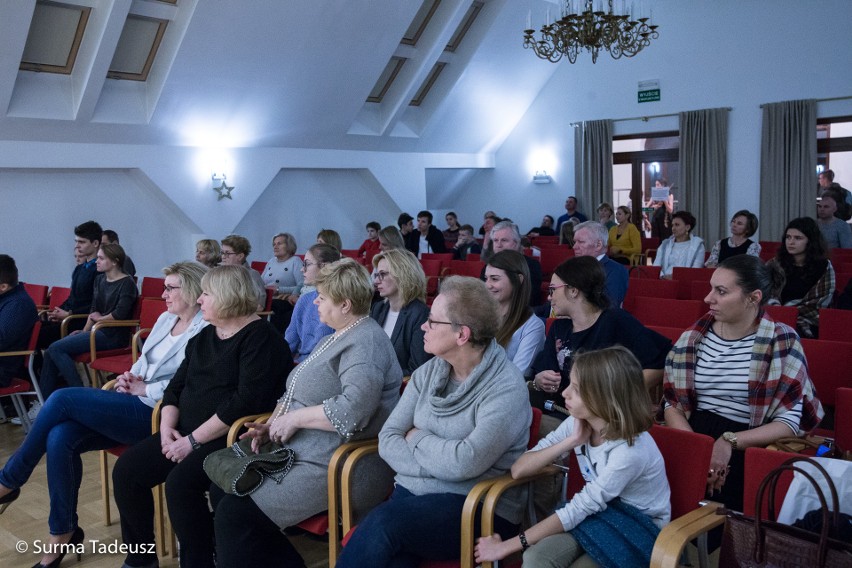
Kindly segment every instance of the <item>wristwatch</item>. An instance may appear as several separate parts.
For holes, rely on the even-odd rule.
[[[189,433],[187,437],[190,443],[193,450],[197,450],[201,448],[201,443],[197,442],[194,437],[192,433]]]
[[[737,450],[737,437],[736,433],[729,431],[722,433],[722,439],[730,444],[733,450]]]

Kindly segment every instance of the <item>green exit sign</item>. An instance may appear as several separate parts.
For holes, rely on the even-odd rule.
[[[652,90],[640,91],[638,93],[638,102],[640,103],[660,101],[660,89],[650,89]]]

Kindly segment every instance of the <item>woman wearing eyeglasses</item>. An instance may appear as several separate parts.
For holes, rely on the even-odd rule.
[[[422,323],[428,318],[429,310],[425,303],[426,291],[426,277],[421,265],[414,255],[405,249],[395,249],[379,253],[373,259],[374,272],[373,277],[376,287],[383,301],[374,303],[370,312],[371,317],[379,323],[391,340],[404,375],[409,375],[432,356],[424,351]]]
[[[260,273],[252,269],[247,260],[251,252],[252,248],[249,240],[242,236],[232,234],[221,240],[221,265],[228,265],[243,266],[249,270],[256,290],[258,301],[258,311],[264,310],[266,306],[266,285]]]
[[[51,504],[49,520],[50,544],[79,543],[83,541],[83,530],[77,525],[76,504],[82,473],[80,453],[123,445],[131,445],[151,435],[151,412],[184,358],[184,349],[188,341],[208,324],[202,318],[196,301],[201,292],[200,281],[207,269],[195,262],[179,262],[164,269],[165,289],[162,296],[166,305],[166,312],[159,317],[144,345],[139,359],[129,371],[120,376],[114,392],[84,387],[60,389],[49,397],[20,448],[8,461],[0,474],[0,503],[8,504],[18,498],[21,489],[44,454],[48,453],[47,466],[48,488]],[[43,555],[40,566],[54,566],[62,556],[58,553]]]
[[[396,473],[394,489],[390,499],[372,510],[354,532],[337,563],[337,568],[416,565],[416,559],[447,560],[459,557],[461,512],[468,492],[478,481],[504,474],[527,447],[532,412],[526,399],[522,375],[494,339],[499,326],[497,302],[479,279],[452,276],[445,280],[423,326],[425,351],[435,356],[415,370],[400,400],[379,434],[379,454]],[[519,495],[511,491],[497,506],[496,533],[513,535],[524,506]]]
[[[290,323],[285,332],[284,336],[297,363],[306,358],[321,339],[334,331],[320,321],[319,315],[314,301],[318,294],[314,285],[322,267],[340,259],[340,253],[338,249],[330,245],[321,243],[311,246],[305,255],[302,268],[303,282],[302,292],[295,305]]]

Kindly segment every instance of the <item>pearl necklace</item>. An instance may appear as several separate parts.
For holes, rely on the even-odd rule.
[[[361,317],[346,327],[328,337],[322,345],[314,350],[308,358],[298,366],[296,371],[285,394],[279,402],[279,411],[273,419],[270,425],[274,424],[279,417],[289,411],[294,395],[296,385],[298,380],[306,366],[316,359],[334,343],[338,339],[344,335],[363,321],[370,317],[366,315]]]

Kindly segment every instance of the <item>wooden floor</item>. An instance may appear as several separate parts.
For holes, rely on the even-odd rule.
[[[0,516],[0,568],[30,567],[38,562],[41,556],[32,552],[38,540],[46,540],[49,534],[47,523],[49,504],[45,460],[43,459],[25,486],[19,499]],[[83,455],[84,475],[80,491],[78,508],[79,524],[85,532],[86,550],[79,565],[74,558],[67,557],[62,563],[63,567],[98,568],[118,568],[124,560],[123,554],[93,553],[90,540],[99,540],[99,546],[121,542],[117,510],[113,502],[113,526],[105,526],[102,513],[101,486],[96,451]],[[309,568],[328,567],[327,543],[305,537],[293,537],[292,540],[302,554]],[[24,439],[21,427],[6,423],[0,425],[0,464],[4,464]],[[177,559],[160,558],[161,568],[179,567]],[[28,547],[28,552],[18,552],[15,547]]]

